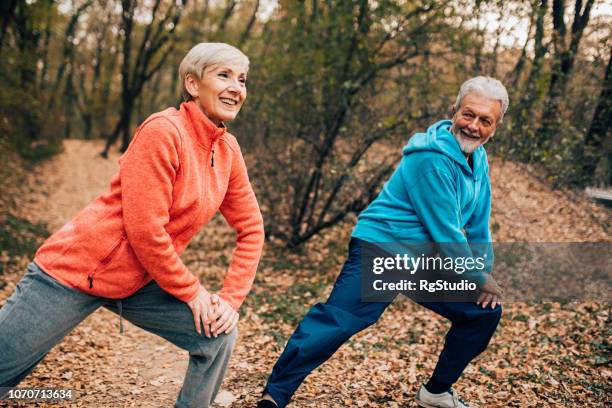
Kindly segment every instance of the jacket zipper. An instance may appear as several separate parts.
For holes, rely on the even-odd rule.
[[[211,145],[211,167],[214,167],[214,152],[215,154],[214,145],[214,141]]]
[[[122,235],[121,239],[115,244],[107,256],[106,256],[99,262],[104,266],[105,266],[111,261],[118,249],[120,245],[123,240],[127,239],[127,237]],[[92,289],[93,287],[93,279],[94,275],[97,270],[96,268],[96,270],[88,275],[89,288]]]

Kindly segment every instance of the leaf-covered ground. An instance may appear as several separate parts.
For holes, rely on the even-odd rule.
[[[505,304],[502,322],[488,350],[470,366],[455,388],[475,407],[558,407],[611,406],[612,369],[610,365],[610,305],[601,303],[516,303]],[[58,345],[20,386],[70,388],[78,393],[74,402],[56,406],[109,407],[171,407],[181,383],[187,358],[186,354],[160,339],[128,324],[124,335],[119,335],[117,317],[103,308],[89,317]],[[406,300],[394,302],[377,324],[357,335],[308,378],[294,398],[293,407],[414,407],[413,396],[433,368],[449,324],[436,315]],[[326,298],[345,258],[351,221],[310,242],[300,253],[286,253],[267,245],[252,293],[241,310],[240,335],[219,400],[220,406],[253,407],[268,375],[288,336],[311,305]],[[4,169],[1,179],[0,217],[3,237],[16,234],[23,245],[0,253],[0,305],[4,302],[25,270],[29,257],[16,254],[31,251],[41,240],[43,222],[52,232],[108,185],[109,176],[116,170],[117,155],[106,161],[96,156],[101,148],[100,142],[66,141],[64,153],[34,170],[22,171],[17,164]],[[563,242],[610,241],[610,210],[595,205],[571,192],[550,191],[521,165],[492,160],[493,205],[492,226],[496,241]],[[234,234],[218,216],[194,240],[182,258],[210,289],[218,288],[233,248]],[[4,162],[18,163],[12,158]]]

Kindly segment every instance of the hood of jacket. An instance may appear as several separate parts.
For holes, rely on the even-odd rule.
[[[450,130],[452,123],[450,120],[442,120],[429,127],[425,133],[417,133],[413,135],[403,149],[403,154],[407,156],[413,153],[429,151],[443,154],[451,159],[461,167],[466,173],[476,175],[485,169],[486,161],[486,153],[483,146],[479,146],[472,154],[474,169],[469,166],[466,156],[461,150],[458,142]]]

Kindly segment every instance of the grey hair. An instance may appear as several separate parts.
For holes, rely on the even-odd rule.
[[[498,80],[494,78],[485,76],[477,76],[466,81],[461,85],[455,104],[455,110],[458,111],[460,107],[463,98],[470,93],[476,93],[484,97],[500,101],[501,105],[501,115],[497,123],[501,123],[509,105],[509,99],[507,91],[503,84]]]
[[[249,61],[248,57],[235,47],[224,43],[200,43],[191,48],[179,65],[179,76],[181,83],[183,101],[189,101],[193,99],[185,87],[185,79],[188,74],[194,75],[200,80],[205,70],[228,64],[234,64],[243,65],[248,72],[249,66]]]

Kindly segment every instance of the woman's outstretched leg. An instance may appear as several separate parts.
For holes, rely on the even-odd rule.
[[[34,263],[30,263],[26,274],[19,283],[0,311],[0,360],[0,387],[14,387],[34,369],[55,344],[63,339],[73,328],[104,303],[103,299],[91,296],[62,285],[44,272]]]

